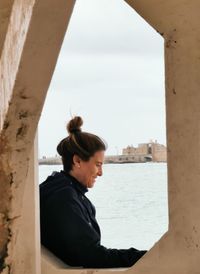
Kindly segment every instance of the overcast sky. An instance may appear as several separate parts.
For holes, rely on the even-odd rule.
[[[84,120],[83,130],[94,133],[104,138],[108,144],[107,154],[120,154],[123,147],[140,143],[148,142],[152,139],[164,144],[166,143],[165,120],[164,64],[164,57],[163,38],[149,25],[127,4],[121,0],[77,0],[74,9],[51,83],[39,124],[39,156],[54,156],[56,152],[56,147],[59,141],[66,136],[67,132],[65,126],[71,115],[81,115]]]

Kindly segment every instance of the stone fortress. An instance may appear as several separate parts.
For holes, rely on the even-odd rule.
[[[60,50],[76,0],[0,0],[0,73],[1,77],[0,86],[0,272],[4,274],[105,274],[119,274],[125,270],[117,269],[69,269],[50,254],[41,249],[40,240],[38,180],[38,161],[37,128],[46,95],[56,64]],[[167,137],[167,153],[169,224],[168,229],[149,251],[132,267],[126,269],[126,274],[200,274],[200,268],[200,157],[200,56],[200,0],[125,0],[128,4],[154,28],[164,38],[165,56],[166,119]]]
[[[148,142],[150,143],[143,143],[138,145],[138,147],[128,146],[122,150],[122,155],[108,156],[106,156],[105,161],[105,163],[135,163],[156,162],[166,162],[167,160],[167,150],[165,146],[161,144],[157,143],[157,141],[153,142],[153,141]]]
[[[148,142],[150,143],[143,143],[138,145],[138,147],[128,146],[122,150],[122,154],[120,155],[111,155],[105,156],[105,160],[104,163],[107,164],[111,163],[115,164],[126,163],[136,163],[157,162],[166,162],[167,160],[167,150],[165,146],[161,144],[157,143],[157,141],[153,142],[153,141]],[[61,159],[60,157],[56,155],[56,157],[45,157],[45,156],[41,159],[39,159],[39,164],[42,165],[61,165],[62,163]]]

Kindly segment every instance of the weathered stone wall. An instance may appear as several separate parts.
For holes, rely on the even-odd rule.
[[[129,155],[137,153],[136,152],[136,148],[132,146],[128,146],[127,148],[123,148],[122,150],[122,154],[125,155]]]
[[[1,55],[5,39],[9,23],[9,21],[11,13],[12,7],[14,0],[1,0],[0,3],[0,55]]]
[[[157,143],[158,142],[150,142],[152,143],[140,144],[139,145],[139,146],[135,148],[136,147],[128,146],[128,147],[123,149],[123,155],[127,155],[131,156],[131,155],[136,157],[143,156],[145,155],[149,157],[151,155],[152,158],[151,158],[153,162],[166,162],[167,160],[167,150],[165,146]]]
[[[52,0],[16,0],[0,3],[0,9],[3,4],[7,5],[6,15],[9,16],[7,24],[7,28],[0,29],[2,39],[5,38],[1,43],[0,75],[1,79],[0,84],[0,254],[1,268],[4,267],[4,273],[35,273],[31,263],[32,257],[26,257],[26,262],[23,262],[24,258],[21,245],[23,242],[23,234],[20,234],[20,227],[22,223],[23,194],[28,178],[29,172],[33,171],[35,163],[29,159],[40,115],[46,94],[55,66],[59,52],[74,4],[73,0],[60,0],[59,2]],[[33,210],[30,214],[30,218],[35,218],[35,206],[32,206]],[[30,237],[36,237],[36,234],[30,232]],[[1,10],[0,15],[4,14]]]
[[[154,143],[152,145],[152,161],[155,162],[167,162],[167,150],[165,146],[163,145],[158,144]]]
[[[139,144],[138,147],[128,146],[128,147],[123,149],[122,154],[125,155],[140,155],[149,154],[148,151],[148,144]]]

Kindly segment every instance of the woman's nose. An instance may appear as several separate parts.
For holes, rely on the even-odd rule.
[[[102,176],[103,174],[102,168],[101,166],[98,170],[98,176]]]

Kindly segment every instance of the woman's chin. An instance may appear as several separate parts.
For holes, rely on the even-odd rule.
[[[95,184],[95,180],[91,182],[90,183],[88,186],[88,188],[93,188],[94,184]]]

